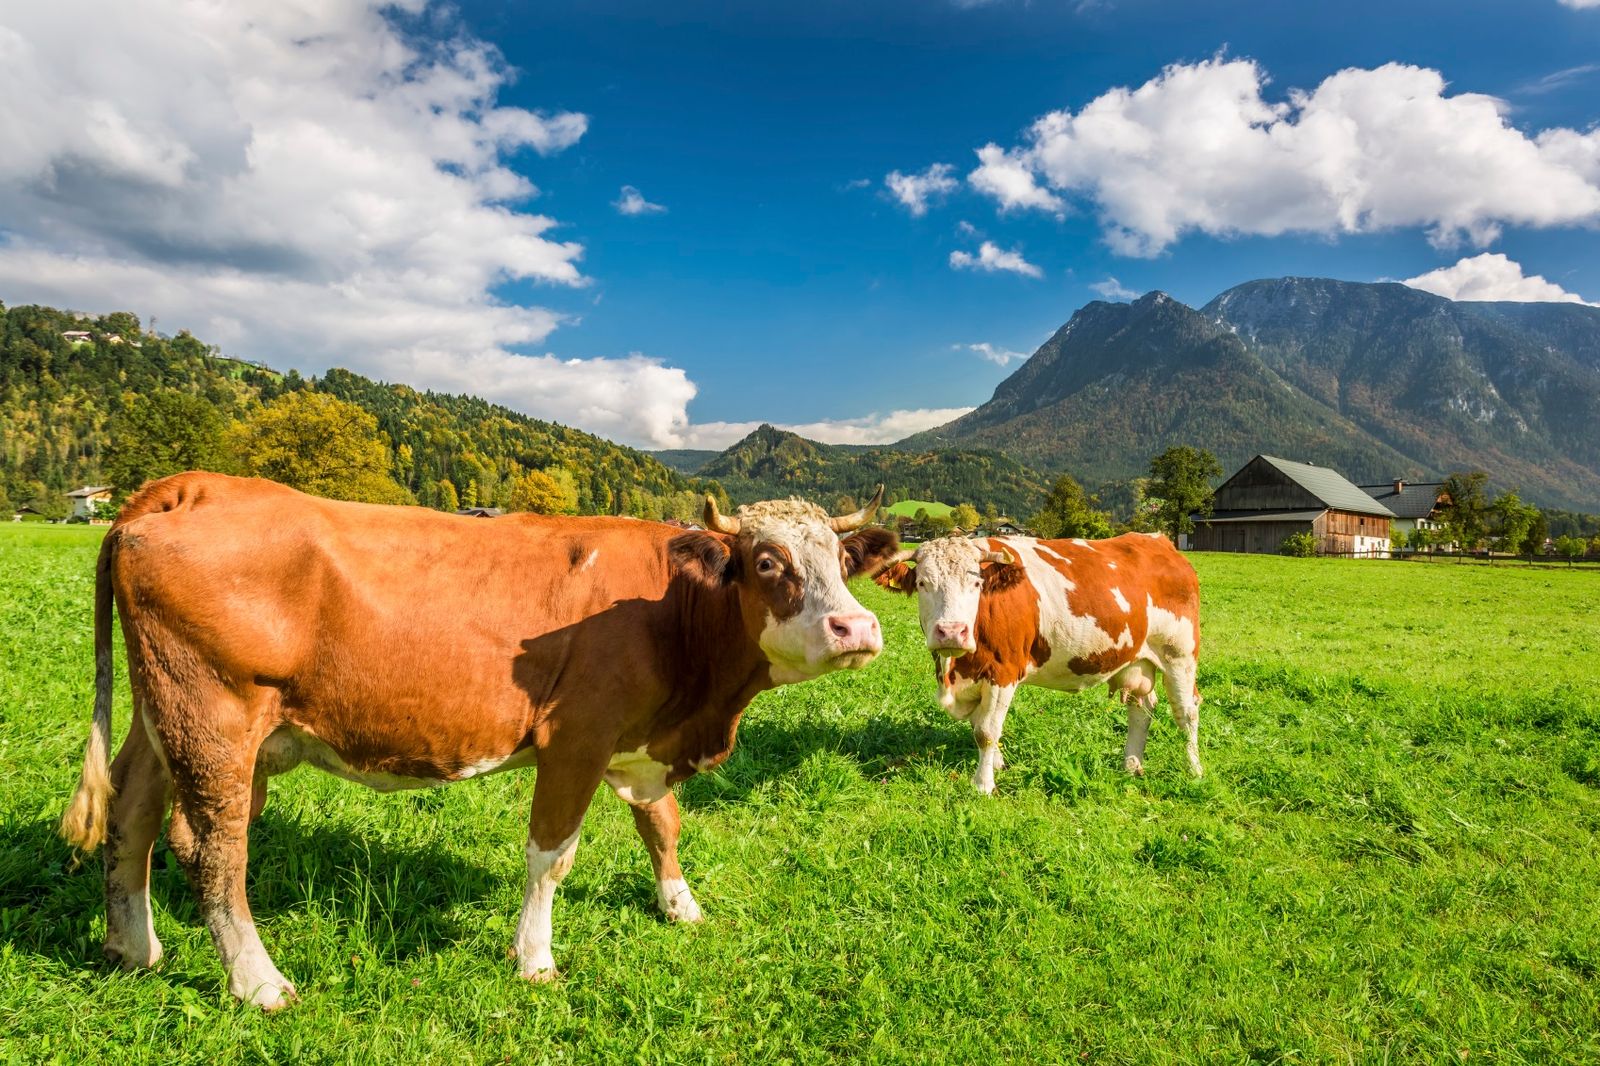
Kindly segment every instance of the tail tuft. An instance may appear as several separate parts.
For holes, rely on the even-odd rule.
[[[94,729],[90,736],[78,787],[60,821],[59,832],[63,839],[83,852],[93,853],[105,839],[109,804],[113,790],[108,769],[108,739],[100,729]]]
[[[111,731],[113,668],[112,631],[114,602],[111,579],[112,562],[120,531],[115,525],[102,542],[97,562],[94,614],[95,670],[95,693],[92,723],[79,784],[60,821],[59,832],[66,841],[85,852],[92,852],[105,840],[109,806],[113,791],[108,765]]]

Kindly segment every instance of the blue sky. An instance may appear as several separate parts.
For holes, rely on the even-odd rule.
[[[890,439],[985,398],[1017,362],[1089,299],[1160,288],[1195,306],[1245,279],[1290,274],[1401,280],[1446,270],[1426,285],[1468,297],[1600,299],[1600,9],[1550,0],[1487,3],[1173,3],[1145,0],[762,4],[476,4],[385,14],[350,0],[318,27],[262,15],[268,31],[206,24],[185,47],[226,58],[209,74],[232,113],[201,113],[192,92],[147,70],[124,80],[115,122],[92,99],[65,113],[39,89],[34,107],[79,136],[0,172],[0,298],[126,307],[222,341],[227,350],[313,370],[338,363],[391,379],[474,392],[637,444],[719,446],[763,420],[842,440]],[[47,63],[96,46],[38,16],[12,28]],[[1000,161],[1027,184],[986,193],[977,151],[989,144]],[[147,218],[210,222],[208,240],[126,222],[131,204]],[[342,94],[380,111],[345,123],[324,103]],[[927,193],[899,199],[885,182],[892,173],[925,181]],[[241,81],[240,69],[285,85],[270,95]],[[1206,148],[1227,136],[1251,141],[1235,155]],[[1029,135],[1034,121],[1058,111],[1054,133]],[[163,36],[151,44],[182,63],[186,52]],[[300,307],[311,324],[298,331],[280,320]],[[1182,111],[1216,95],[1199,120]],[[623,213],[627,186],[644,210]],[[1143,159],[1128,136],[1149,137]]]

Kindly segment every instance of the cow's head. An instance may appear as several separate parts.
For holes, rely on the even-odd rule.
[[[976,651],[976,627],[979,602],[984,592],[996,592],[1022,578],[1022,565],[1006,552],[989,550],[985,543],[955,535],[924,542],[914,551],[899,552],[874,579],[884,587],[917,596],[920,620],[929,649],[941,657],[959,656]]]
[[[875,528],[861,529],[882,501],[882,486],[873,500],[859,511],[835,518],[815,505],[796,499],[743,505],[731,516],[721,514],[713,498],[707,497],[704,522],[707,532],[685,534],[673,539],[671,550],[678,571],[706,585],[737,586],[745,624],[769,661],[772,679],[779,684],[805,680],[838,669],[863,667],[883,649],[878,619],[861,606],[846,587],[846,579],[880,566],[899,548],[893,532]]]

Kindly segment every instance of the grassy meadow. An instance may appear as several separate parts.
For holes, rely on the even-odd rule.
[[[764,694],[745,717],[738,750],[721,770],[684,784],[683,867],[709,920],[697,928],[673,928],[656,917],[648,864],[623,804],[599,794],[555,911],[558,984],[526,985],[506,958],[523,892],[523,843],[532,776],[525,770],[441,790],[382,796],[305,769],[278,780],[252,835],[251,898],[266,944],[304,1001],[277,1017],[233,1005],[187,886],[163,843],[153,860],[157,929],[169,953],[156,973],[113,973],[100,960],[103,913],[98,858],[76,870],[52,827],[76,775],[90,716],[92,570],[99,529],[0,528],[0,1062],[827,1062],[1600,1062],[1600,573],[1203,555],[1202,781],[1186,777],[1178,734],[1163,711],[1152,731],[1143,780],[1121,773],[1122,714],[1101,692],[1070,696],[1023,690],[1007,722],[1006,768],[991,799],[969,788],[975,755],[968,728],[938,711],[911,601],[864,586],[857,595],[882,618],[889,649],[867,671]],[[125,673],[119,662],[116,733],[130,724]]]

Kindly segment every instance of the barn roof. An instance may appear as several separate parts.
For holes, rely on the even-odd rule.
[[[1443,488],[1443,482],[1425,483],[1402,483],[1402,490],[1396,494],[1393,482],[1376,485],[1361,485],[1362,489],[1379,502],[1389,508],[1398,517],[1409,519],[1427,518],[1436,507],[1439,495]]]
[[[1263,455],[1261,459],[1268,463],[1326,505],[1329,509],[1394,518],[1396,513],[1330,468]]]
[[[112,491],[113,486],[86,486],[65,493],[69,498],[88,497]]]
[[[1214,524],[1252,522],[1261,522],[1312,521],[1325,512],[1321,510],[1303,510],[1295,511],[1273,510],[1231,510],[1215,512],[1208,516],[1194,516],[1197,521]]]

